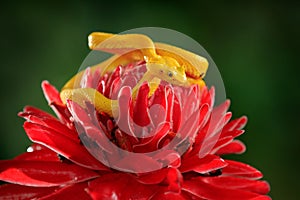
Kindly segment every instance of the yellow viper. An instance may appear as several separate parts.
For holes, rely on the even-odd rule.
[[[146,71],[142,78],[133,89],[132,92],[133,97],[136,97],[136,92],[141,84],[147,80],[150,84],[150,91],[149,95],[153,94],[161,79],[176,85],[189,86],[193,84],[197,84],[201,87],[205,85],[204,81],[201,79],[204,77],[208,67],[208,63],[205,58],[180,48],[162,43],[154,43],[148,36],[141,34],[129,34],[117,35],[108,33],[94,32],[88,36],[90,50],[98,50],[115,54],[117,54],[103,62],[93,67],[92,72],[99,68],[102,69],[101,75],[112,71],[119,65],[125,66],[130,63],[143,60],[146,62]],[[93,88],[79,88],[78,84],[75,80],[81,80],[84,72],[80,72],[67,82],[61,91],[60,95],[63,102],[66,103],[68,99],[72,100],[80,105],[84,107],[85,101],[89,101],[94,104],[95,108],[98,112],[104,112],[111,116],[117,115],[118,105],[118,101],[109,99]]]

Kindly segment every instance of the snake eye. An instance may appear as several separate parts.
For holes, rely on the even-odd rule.
[[[158,71],[162,74],[163,72],[163,70]]]
[[[171,77],[173,77],[173,73],[172,72],[168,72],[168,76]]]

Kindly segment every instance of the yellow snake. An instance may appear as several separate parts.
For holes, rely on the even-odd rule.
[[[155,91],[161,79],[173,84],[185,86],[189,86],[193,84],[197,84],[201,87],[205,84],[202,78],[204,77],[208,67],[208,63],[205,58],[180,48],[162,43],[154,43],[148,36],[140,34],[129,34],[117,35],[108,33],[94,32],[88,36],[90,49],[97,50],[117,54],[103,62],[93,67],[91,70],[102,69],[101,74],[113,71],[116,67],[120,65],[124,66],[130,63],[143,60],[145,61],[147,70],[142,78],[132,90],[133,97],[135,97],[136,92],[141,84],[147,80],[150,84],[150,96]],[[84,72],[80,72],[67,82],[65,86],[62,89],[60,95],[63,102],[66,103],[69,98],[84,107],[85,101],[89,101],[93,103],[97,112],[104,112],[111,116],[117,115],[118,101],[109,99],[94,89],[92,88],[80,88],[76,80],[80,80]]]

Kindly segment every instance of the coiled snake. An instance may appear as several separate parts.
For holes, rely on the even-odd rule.
[[[103,62],[93,67],[93,71],[98,68],[104,69],[102,75],[113,70],[120,65],[124,66],[130,63],[144,60],[146,63],[146,68],[147,70],[141,79],[132,90],[133,97],[135,97],[136,92],[141,84],[146,81],[153,83],[155,83],[150,85],[150,93],[154,92],[161,79],[176,85],[189,86],[193,84],[197,84],[201,87],[205,84],[202,78],[204,77],[208,67],[208,63],[205,58],[183,49],[163,43],[154,43],[148,36],[141,34],[129,34],[117,35],[108,33],[94,32],[88,36],[90,49],[112,53],[116,55]],[[106,97],[96,90],[92,88],[77,88],[75,81],[79,79],[83,76],[83,72],[80,72],[67,82],[61,91],[60,95],[63,102],[66,103],[68,99],[72,100],[82,106],[85,105],[84,101],[90,101],[98,112],[104,112],[111,116],[116,115],[117,113],[118,104],[117,100],[112,100]]]

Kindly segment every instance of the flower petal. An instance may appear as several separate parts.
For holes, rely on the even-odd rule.
[[[209,105],[207,104],[203,104],[202,106],[201,104],[200,111],[199,126],[200,128],[204,128],[203,127],[207,121],[209,117],[210,113],[209,109]]]
[[[241,130],[246,124],[248,120],[246,116],[242,116],[244,117],[241,117],[237,119],[231,121],[227,124],[225,126],[223,129],[224,132],[236,130]]]
[[[200,104],[199,99],[199,90],[194,88],[198,88],[194,86],[192,86],[192,87],[185,90],[184,90],[183,94],[178,94],[178,91],[174,90],[177,92],[176,95],[179,100],[181,104],[181,108],[184,113],[181,117],[182,117],[182,124],[183,124],[192,120],[190,118],[195,112],[199,113],[199,108]],[[200,122],[199,121],[199,118],[198,117],[196,123]]]
[[[266,194],[270,191],[270,187],[268,183],[264,181],[253,180],[249,179],[240,178],[227,176],[222,176],[218,177],[202,177],[198,179],[208,184],[212,185],[216,187],[232,189],[240,189],[245,190],[251,192],[262,194]]]
[[[203,158],[199,158],[199,157],[195,155],[186,159],[183,158],[182,163],[180,168],[179,168],[181,172],[185,172],[194,171],[203,174],[205,174],[209,172],[214,171],[218,169],[224,168],[227,164],[224,160],[217,156],[213,155],[207,155],[207,156]]]
[[[162,163],[159,162],[151,156],[145,155],[147,154],[131,153],[127,154],[127,152],[122,152],[125,154],[119,156],[119,160],[115,160],[115,161],[110,160],[110,163],[115,167],[113,168],[117,168],[121,171],[123,171],[135,173],[142,173],[151,171],[162,168]],[[117,159],[115,157],[115,155],[113,159]]]
[[[233,189],[221,188],[210,185],[198,180],[188,180],[183,182],[183,184],[182,189],[197,196],[197,197],[209,200],[220,200],[218,199],[227,200],[233,200],[250,199],[259,197],[263,196],[259,194],[238,189]]]
[[[246,131],[237,129],[230,131],[224,131],[224,127],[221,134],[220,133],[220,138],[231,136],[231,137],[235,138],[243,134],[243,133]]]
[[[3,184],[5,185],[0,185],[0,199],[6,200],[13,199],[20,199],[25,200],[36,199],[46,195],[53,192],[58,188],[54,187],[32,187],[24,186],[13,184]]]
[[[138,182],[131,176],[127,174],[123,173],[116,173],[114,174],[110,174],[104,175],[90,182],[88,192],[93,199],[148,199],[156,193],[159,186],[155,185],[145,185]]]
[[[178,169],[176,168],[169,168],[166,178],[166,181],[168,185],[168,191],[173,192],[180,193],[181,191],[181,185],[183,181],[183,179],[182,175]]]
[[[225,160],[228,164],[222,171],[224,175],[229,175],[233,176],[249,178],[258,179],[262,178],[262,173],[253,167],[244,163],[239,162],[230,160]]]
[[[215,154],[215,152],[220,148],[229,144],[233,141],[233,137],[229,136],[225,137],[224,137],[218,140],[216,141],[218,142],[212,141],[208,141],[211,142],[207,144],[212,145],[214,145],[212,149],[207,149],[209,150],[207,151],[211,150],[210,151],[211,154]],[[203,149],[205,149],[204,147]]]
[[[166,86],[167,87],[163,87],[163,85],[159,85],[158,87],[152,96],[150,97],[149,102],[150,108],[153,105],[158,105],[162,106],[166,111],[167,105],[167,101],[166,96],[167,96],[166,94],[167,92],[170,88]]]
[[[94,78],[90,67],[87,67],[84,71],[79,84],[81,88],[95,88],[96,86],[95,87],[94,82],[93,78]]]
[[[178,133],[177,133],[181,140],[184,141],[184,139],[189,139],[193,140],[196,136],[197,133],[199,129],[198,124],[200,116],[200,112],[198,111],[195,112],[190,114],[189,114],[188,118],[182,121],[182,125],[183,126],[179,127]]]
[[[201,91],[202,95],[201,93],[200,104],[201,105],[206,104],[210,105],[210,109],[211,111],[214,105],[215,95],[215,88],[213,87],[211,87],[211,89],[206,88],[208,87],[203,87]]]
[[[118,103],[119,113],[116,123],[121,131],[126,133],[127,134],[135,137],[135,134],[133,130],[132,124],[133,124],[131,116],[131,108],[132,102],[131,95],[131,91],[130,87],[122,87],[119,93],[118,99]]]
[[[58,186],[63,184],[67,184],[80,182],[94,178],[100,176],[91,170],[72,164],[67,164],[59,162],[37,161],[13,160],[7,160],[5,161],[0,161],[0,180],[12,183],[24,185],[28,186],[47,187]]]
[[[37,117],[39,117],[43,119],[55,120],[56,118],[50,114],[39,109],[32,106],[26,106],[23,110],[23,111],[18,113],[18,116],[25,118],[27,120],[29,116],[33,115]]]
[[[209,139],[214,138],[213,140],[217,140],[220,136],[222,132],[223,127],[228,123],[232,116],[232,114],[231,112],[227,112],[226,114],[226,109],[225,111],[227,104],[225,103],[214,109],[211,115],[211,119],[209,122],[209,131],[208,129],[209,134],[206,137],[207,140],[211,140]],[[223,112],[218,112],[219,109],[225,109],[221,111]],[[229,107],[229,102],[228,105]],[[219,108],[220,107],[222,108]]]
[[[24,122],[24,128],[29,138],[34,142],[44,145],[57,153],[61,155],[82,166],[93,169],[98,170],[109,170],[98,161],[80,144],[75,142],[67,137],[57,133],[55,131],[43,126],[29,122]]]
[[[112,148],[112,144],[108,139],[105,133],[107,131],[106,128],[102,128],[100,124],[97,126],[98,123],[94,117],[93,119],[93,114],[96,114],[95,113],[91,111],[87,111],[80,106],[76,103],[72,101],[68,101],[67,105],[74,119],[74,123],[77,129],[77,131],[81,133],[80,136],[81,140],[87,148],[88,147],[92,144],[95,143],[104,150],[111,153]],[[90,104],[86,104],[88,109]],[[91,153],[93,149],[89,149]],[[87,137],[83,137],[83,133],[85,136]]]
[[[152,200],[183,200],[192,199],[187,196],[181,193],[175,193],[167,191],[163,192],[158,193],[149,199]]]
[[[172,113],[170,114],[172,114],[171,118],[173,123],[173,130],[174,132],[178,132],[178,130],[181,125],[182,113],[183,115],[182,111],[179,100],[178,100],[176,96],[174,96],[173,107]]]
[[[137,124],[139,126],[148,126],[150,122],[149,112],[148,107],[148,94],[150,90],[148,84],[144,84],[139,88],[138,92],[133,110],[133,122]]]
[[[259,196],[257,197],[249,199],[251,200],[271,200],[271,197],[267,196]]]
[[[221,148],[216,151],[215,154],[219,155],[232,154],[241,154],[245,152],[246,148],[246,147],[241,141],[237,140],[233,140],[232,142]]]
[[[88,187],[88,183],[86,182],[82,182],[84,183],[78,183],[63,187],[48,195],[40,199],[43,200],[48,200],[67,199],[73,199],[88,200],[92,200],[92,199],[88,194],[86,191]]]
[[[61,121],[67,124],[71,123],[69,119],[70,115],[67,110],[60,97],[60,95],[56,88],[53,86],[47,81],[43,81],[42,84],[42,88],[44,95],[46,98],[48,103],[51,107],[52,109]]]
[[[20,116],[33,123],[42,125],[51,129],[52,129],[61,134],[68,137],[73,140],[79,142],[78,136],[76,132],[72,130],[69,129],[69,128],[54,117],[51,115],[43,111],[36,108],[30,106],[26,106],[24,109],[24,111],[19,113],[19,117]]]
[[[53,102],[60,103],[58,104],[63,104],[63,103],[60,98],[60,95],[57,89],[53,86],[47,81],[43,81],[42,83],[42,87],[45,97],[50,105]]]
[[[229,106],[229,101],[226,105],[226,102],[225,102],[217,108],[213,110],[212,115],[211,113],[210,119],[204,128],[205,130],[207,127],[207,131],[204,135],[197,139],[203,140],[204,141],[200,142],[197,143],[201,145],[199,149],[199,157],[203,157],[208,154],[215,148],[222,144],[223,145],[227,142],[228,143],[234,138],[230,137],[232,138],[226,138],[226,142],[224,141],[219,141],[221,132],[224,126],[230,119],[232,114],[230,112],[226,113],[225,114],[227,106]],[[222,113],[218,113],[217,110],[220,110],[221,108]]]
[[[147,184],[157,184],[162,182],[165,178],[167,176],[168,168],[162,168],[162,169],[155,171],[147,173],[145,173],[138,175],[137,179],[140,183]]]
[[[72,116],[67,107],[66,106],[66,105],[59,104],[55,102],[54,102],[50,105],[52,109],[52,111],[53,109],[56,115],[59,119],[62,122],[70,129],[74,131],[75,129],[74,124],[73,126]]]
[[[14,160],[30,160],[51,161],[55,161],[59,162],[60,160],[57,153],[41,145],[37,144],[32,144],[27,150],[27,152],[20,155],[14,158]]]
[[[154,136],[153,137],[145,138],[141,140],[140,144],[136,145],[134,145],[134,152],[140,152],[138,153],[146,152],[150,152],[154,151],[158,149],[158,146],[162,139],[165,138],[170,131],[170,123],[166,122],[161,124],[154,130],[155,134],[151,133],[149,134]]]

